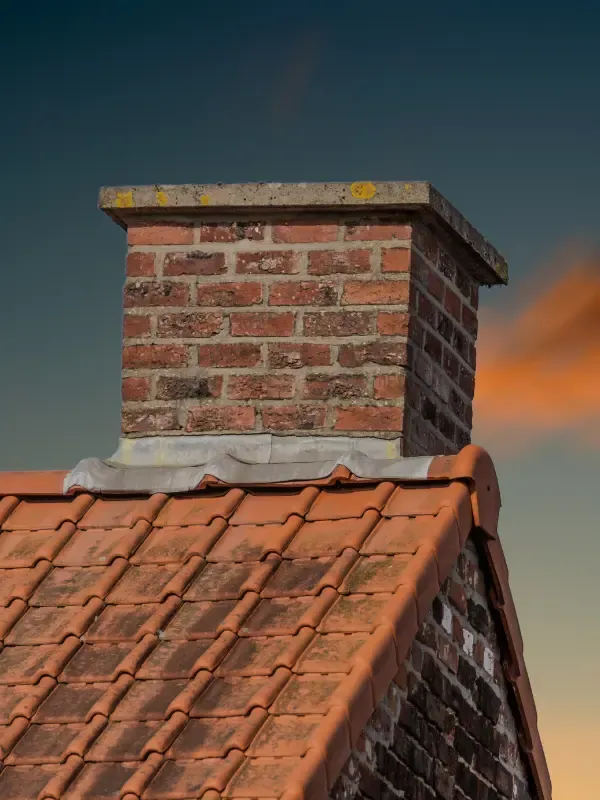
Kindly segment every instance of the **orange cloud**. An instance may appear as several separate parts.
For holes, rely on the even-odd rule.
[[[600,445],[598,426],[600,419],[600,259],[587,258],[563,271],[548,282],[544,276],[537,278],[537,285],[546,287],[514,315],[502,314],[482,315],[478,345],[476,386],[474,408],[476,425],[501,444],[518,445],[549,434],[571,432],[581,440]]]

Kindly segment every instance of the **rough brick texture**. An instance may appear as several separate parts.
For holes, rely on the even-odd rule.
[[[469,540],[453,572],[435,601],[431,612],[421,627],[408,657],[388,692],[362,733],[356,747],[331,792],[332,800],[519,800],[536,800],[535,791],[530,788],[527,765],[518,743],[511,696],[504,681],[496,625],[486,598],[488,581],[480,568],[475,546]]]
[[[375,216],[323,211],[312,218],[286,219],[272,212],[261,219],[208,219],[200,213],[181,220],[155,217],[130,224],[126,273],[123,366],[123,433],[128,436],[249,431],[402,437],[404,455],[453,453],[469,442],[474,384],[477,290],[474,269],[452,239],[427,227],[420,219],[399,213]]]

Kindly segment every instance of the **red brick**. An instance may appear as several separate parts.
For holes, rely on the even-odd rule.
[[[211,253],[195,251],[190,251],[186,252],[180,252],[168,253],[165,257],[163,272],[166,276],[171,276],[194,275],[199,276],[224,274],[226,271],[225,257],[223,253],[215,252]]]
[[[227,223],[206,223],[200,226],[199,236],[201,242],[221,243],[230,243],[244,240],[259,241],[264,239],[264,225],[257,222],[237,223],[239,222]]]
[[[254,336],[259,337],[290,336],[294,333],[295,314],[291,312],[278,313],[268,312],[248,312],[246,313],[232,313],[230,317],[231,331],[232,336]]]
[[[451,287],[445,286],[444,303],[444,307],[451,315],[455,319],[460,322],[461,318],[461,301],[458,295],[449,288]]]
[[[294,344],[296,343],[269,343],[268,350],[268,366],[272,369],[312,367],[329,366],[332,362],[330,345],[306,343]]]
[[[461,614],[466,615],[467,611],[467,603],[465,590],[460,582],[452,580],[449,587],[448,596],[450,602]]]
[[[474,282],[471,287],[471,292],[470,303],[472,307],[476,310],[478,309],[479,291],[479,286]]]
[[[411,238],[411,225],[389,224],[346,225],[347,227],[345,239],[349,241],[384,241],[396,239],[406,240]]]
[[[373,312],[351,311],[330,311],[326,312],[316,312],[306,313],[304,317],[304,336],[339,336],[362,335],[373,332],[375,318]]]
[[[223,307],[250,306],[262,303],[263,291],[262,284],[254,282],[231,282],[229,283],[199,284],[197,290],[197,302],[199,306],[218,306]]]
[[[308,273],[314,275],[347,274],[361,274],[369,272],[371,268],[371,250],[316,250],[309,253]]]
[[[408,366],[408,349],[406,343],[400,342],[373,341],[363,344],[345,344],[340,347],[338,358],[340,365],[346,367],[359,367],[369,363],[385,366]]]
[[[326,411],[324,407],[310,405],[304,406],[293,405],[295,406],[272,406],[264,407],[262,411],[263,427],[267,430],[312,430],[323,427],[325,423]]]
[[[302,305],[331,306],[337,304],[337,290],[336,285],[314,281],[297,281],[295,282],[281,282],[272,284],[269,293],[269,304],[275,306],[298,306]]]
[[[404,396],[405,392],[405,376],[397,374],[390,374],[388,375],[379,375],[375,377],[374,384],[374,395],[376,399],[395,399]]]
[[[259,345],[247,343],[220,343],[216,344],[199,345],[198,349],[198,364],[202,367],[225,368],[240,368],[257,366],[261,364],[261,350]]]
[[[239,274],[292,274],[298,272],[299,266],[297,262],[296,255],[293,251],[267,251],[263,252],[248,252],[238,253],[236,257],[236,272]]]
[[[463,304],[462,311],[462,324],[466,331],[473,337],[477,336],[478,325],[477,314],[467,306]]]
[[[189,289],[188,284],[165,281],[138,281],[129,283],[125,286],[124,295],[124,308],[139,307],[179,307],[188,305]]]
[[[391,336],[399,335],[404,336],[408,335],[409,327],[409,314],[404,312],[379,312],[377,319],[377,330],[380,335]]]
[[[122,380],[122,399],[124,402],[129,401],[142,401],[148,399],[150,394],[150,379],[143,377],[124,377]]]
[[[295,391],[295,375],[241,375],[229,377],[228,392],[228,398],[239,400],[260,399],[290,399],[294,397]]]
[[[444,293],[445,285],[443,280],[439,274],[438,274],[432,270],[429,273],[427,288],[431,295],[438,300],[442,301]]]
[[[244,431],[253,430],[255,423],[255,409],[250,406],[201,406],[189,409],[186,425],[186,432],[201,431]]]
[[[409,294],[409,285],[408,281],[397,280],[391,281],[347,281],[344,285],[341,304],[352,305],[408,304]]]
[[[126,274],[130,277],[151,277],[155,275],[155,253],[133,252],[128,254],[126,261]]]
[[[448,640],[442,640],[440,636],[440,640],[438,644],[438,652],[440,660],[454,673],[456,674],[458,670],[459,657],[457,646]]]
[[[155,224],[151,223],[134,223],[129,226],[128,231],[128,243],[131,245],[168,245],[193,244],[193,228],[192,224],[170,223]]]
[[[290,243],[322,243],[336,241],[339,228],[337,224],[303,224],[292,222],[279,225],[274,225],[272,231],[273,242]]]
[[[164,338],[202,338],[216,335],[221,330],[223,323],[223,315],[219,312],[187,312],[185,313],[174,313],[162,315],[158,318],[157,331],[158,336]]]
[[[207,398],[217,398],[221,396],[223,377],[219,375],[206,377],[173,375],[159,376],[157,384],[157,398],[163,400],[173,400]]]
[[[341,398],[346,399],[366,396],[368,389],[367,380],[365,376],[361,375],[338,375],[326,373],[322,374],[311,374],[306,377],[303,395],[305,399],[318,399]]]
[[[374,407],[361,407],[341,408],[337,409],[334,430],[341,431],[401,431],[403,424],[403,409],[399,407],[390,407],[376,406]]]
[[[436,308],[428,295],[420,291],[418,294],[417,306],[419,315],[423,321],[432,327],[436,328],[437,314]]]
[[[188,348],[183,345],[178,345],[166,344],[162,345],[154,344],[146,345],[131,345],[123,347],[123,368],[128,369],[187,366],[188,354]]]
[[[399,247],[399,248],[384,249],[382,252],[382,259],[381,264],[382,272],[386,273],[393,272],[399,272],[403,273],[409,271],[411,263],[411,252],[410,248]]]
[[[124,409],[122,413],[122,429],[123,433],[146,433],[162,431],[174,431],[180,428],[175,410],[168,408],[141,408],[139,409]]]
[[[125,314],[123,321],[123,334],[124,338],[131,338],[142,337],[150,335],[151,329],[151,316],[132,314]]]

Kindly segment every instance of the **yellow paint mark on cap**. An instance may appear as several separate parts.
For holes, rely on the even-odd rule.
[[[355,182],[351,184],[351,192],[352,196],[358,199],[371,199],[376,193],[376,186],[371,182]]]
[[[133,191],[131,190],[127,192],[116,192],[116,204],[118,208],[129,208],[134,206]]]
[[[199,200],[201,205],[206,206],[210,204],[210,199],[209,195],[205,194],[204,194],[200,196]]]
[[[158,190],[156,192],[156,197],[157,203],[161,206],[166,206],[168,203],[168,197],[166,193],[162,191]]]

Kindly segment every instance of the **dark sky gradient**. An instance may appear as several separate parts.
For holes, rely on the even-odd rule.
[[[483,306],[505,308],[516,304],[531,272],[572,239],[598,242],[600,107],[599,5],[573,2],[561,7],[543,3],[431,2],[424,4],[346,2],[306,3],[176,2],[121,2],[3,3],[0,12],[1,291],[0,296],[0,469],[68,468],[87,455],[109,456],[115,449],[119,427],[121,294],[125,246],[123,232],[95,208],[100,185],[226,181],[430,180],[509,258],[511,286],[483,292]],[[555,437],[519,457],[498,459],[504,502],[502,528],[541,718],[550,741],[557,730],[570,739],[600,712],[600,699],[591,680],[600,667],[600,639],[594,587],[600,555],[596,499],[600,462],[598,448],[580,452],[567,438]],[[551,755],[555,782],[575,767],[554,743]],[[556,800],[599,797],[597,788],[556,794]]]

